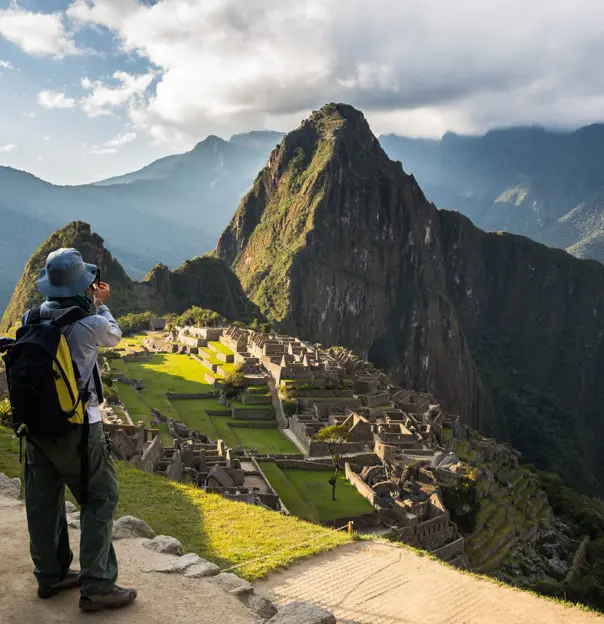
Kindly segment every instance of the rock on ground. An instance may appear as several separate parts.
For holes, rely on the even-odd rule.
[[[253,587],[249,582],[232,573],[224,572],[213,578],[213,581],[217,584],[224,590],[234,595],[241,596],[250,595],[253,591]]]
[[[114,522],[112,538],[114,540],[129,538],[147,538],[151,539],[155,538],[156,534],[146,522],[132,516],[123,516]]]
[[[265,620],[267,620],[276,615],[278,611],[274,604],[270,600],[263,596],[253,594],[249,596],[245,602],[246,606],[254,612],[260,617]]]
[[[184,577],[195,578],[199,578],[217,576],[220,572],[220,568],[216,565],[208,561],[202,560],[200,562],[192,565],[186,568],[184,572]]]
[[[72,514],[78,512],[78,509],[76,505],[69,501],[65,501],[65,505],[66,513],[68,514]]]
[[[171,557],[142,547],[142,539],[122,539],[114,542],[119,565],[119,581],[123,586],[137,588],[138,598],[132,606],[123,611],[109,611],[98,616],[82,614],[78,608],[77,590],[62,593],[50,600],[39,600],[36,596],[36,583],[32,571],[25,508],[19,501],[0,497],[0,623],[5,624],[198,624],[259,624],[259,618],[239,599],[226,593],[213,583],[203,578],[192,580],[179,575],[143,574],[144,568]],[[79,559],[79,536],[70,530],[71,546],[74,552],[74,564]]]
[[[20,498],[20,494],[21,484],[19,478],[9,478],[5,473],[0,473],[0,495],[7,497],[7,498],[18,499]]]
[[[181,543],[176,538],[163,535],[159,535],[150,541],[143,543],[143,546],[160,553],[171,554],[179,556],[183,556],[183,548]]]
[[[283,607],[275,616],[268,620],[268,624],[336,624],[336,617],[328,611],[322,608],[313,605],[300,602],[294,602]]]
[[[163,562],[145,570],[146,572],[181,573],[190,567],[197,564],[208,563],[197,555],[193,553],[189,553],[180,557],[176,557],[167,561]]]

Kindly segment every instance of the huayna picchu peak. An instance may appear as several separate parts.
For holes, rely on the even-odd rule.
[[[604,303],[601,295],[604,269],[598,262],[583,261],[520,236],[482,232],[461,214],[438,209],[427,200],[413,177],[388,158],[360,112],[345,104],[328,104],[286,135],[254,182],[219,241],[215,254],[232,267],[252,301],[282,330],[324,344],[338,344],[355,349],[406,386],[435,393],[449,409],[463,414],[467,424],[511,442],[539,466],[559,472],[568,483],[583,491],[600,491],[604,468],[599,413],[604,397],[604,387],[598,381],[604,370]]]

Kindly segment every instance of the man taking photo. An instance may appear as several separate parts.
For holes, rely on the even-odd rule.
[[[110,293],[109,285],[101,283],[96,265],[84,263],[78,250],[62,248],[50,253],[37,281],[38,289],[47,301],[23,314],[23,323],[8,359],[8,374],[13,416],[26,425],[21,427],[27,440],[24,473],[25,499],[31,551],[40,598],[49,598],[64,590],[80,587],[80,607],[84,612],[123,607],[132,603],[137,595],[135,590],[117,586],[118,565],[112,542],[113,519],[118,501],[118,482],[108,443],[103,431],[99,406],[103,401],[101,380],[97,361],[98,347],[115,347],[123,335],[105,303]],[[81,507],[80,572],[70,569],[73,556],[69,544],[65,505],[65,485],[69,488]],[[47,344],[50,330],[56,338],[57,354],[51,358],[51,374],[30,383],[28,397],[26,371],[39,376],[42,364],[38,364],[37,374],[31,363],[34,343]],[[55,420],[54,411],[62,417],[63,421]],[[42,361],[45,349],[38,349]],[[42,397],[47,391],[52,400]]]

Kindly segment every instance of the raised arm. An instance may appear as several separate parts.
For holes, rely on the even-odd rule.
[[[120,341],[122,337],[122,333],[117,323],[106,305],[100,305],[97,310],[97,317],[103,318],[105,322],[101,321],[96,324],[96,340],[97,346],[106,347],[115,347]]]

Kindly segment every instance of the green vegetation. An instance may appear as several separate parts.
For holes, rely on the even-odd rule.
[[[116,462],[120,488],[120,498],[117,517],[128,514],[142,519],[149,523],[156,533],[174,536],[182,542],[185,551],[194,552],[226,568],[269,555],[278,554],[238,569],[237,574],[252,580],[300,559],[350,542],[350,538],[342,532],[334,533],[316,525],[250,505],[228,501],[218,495],[206,494],[197,488],[139,471],[121,462]],[[10,431],[0,427],[0,470],[12,477],[19,476],[18,447]]]
[[[210,341],[208,344],[216,351],[226,355],[234,355],[233,351],[229,348],[221,343],[217,341]]]
[[[292,514],[313,522],[328,521],[375,511],[370,503],[357,492],[356,488],[346,481],[342,481],[339,487],[338,500],[332,501],[332,489],[329,481],[334,473],[330,470],[281,469],[275,463],[267,462],[260,462],[261,468],[287,508]]]
[[[18,439],[14,434],[12,430],[0,425],[0,471],[12,478],[21,476],[20,466],[18,452],[19,454],[19,443]]]
[[[11,407],[9,399],[0,399],[0,425],[9,426],[11,419]]]
[[[174,319],[174,324],[181,326],[217,327],[223,326],[227,321],[225,318],[213,310],[202,308],[197,306],[193,306]]]
[[[111,369],[144,384],[143,391],[138,391],[129,385],[120,382],[116,384],[121,399],[134,422],[141,420],[150,426],[151,420],[151,408],[159,410],[164,416],[184,422],[186,426],[206,434],[213,440],[223,439],[228,446],[253,449],[262,454],[298,454],[298,449],[277,427],[270,429],[238,428],[232,427],[231,408],[219,402],[218,397],[204,399],[168,400],[166,393],[184,394],[215,393],[214,387],[200,381],[208,370],[195,360],[185,355],[175,354],[158,354],[152,356],[149,361],[129,362],[119,359],[110,361]],[[160,425],[160,429],[163,446],[172,446],[173,442],[166,425]],[[240,407],[252,409],[257,406],[236,404]],[[270,404],[259,408],[275,408]],[[213,374],[218,379],[220,375]]]
[[[338,477],[339,466],[343,453],[344,444],[350,440],[350,433],[348,429],[341,425],[333,425],[324,428],[317,433],[316,439],[327,444],[334,468],[334,473],[330,480],[330,484],[332,487],[332,500],[336,502],[336,492]]]
[[[149,329],[149,325],[151,320],[157,316],[149,311],[140,313],[136,314],[131,313],[120,317],[117,320],[118,324],[124,335],[130,335],[145,330]]]

